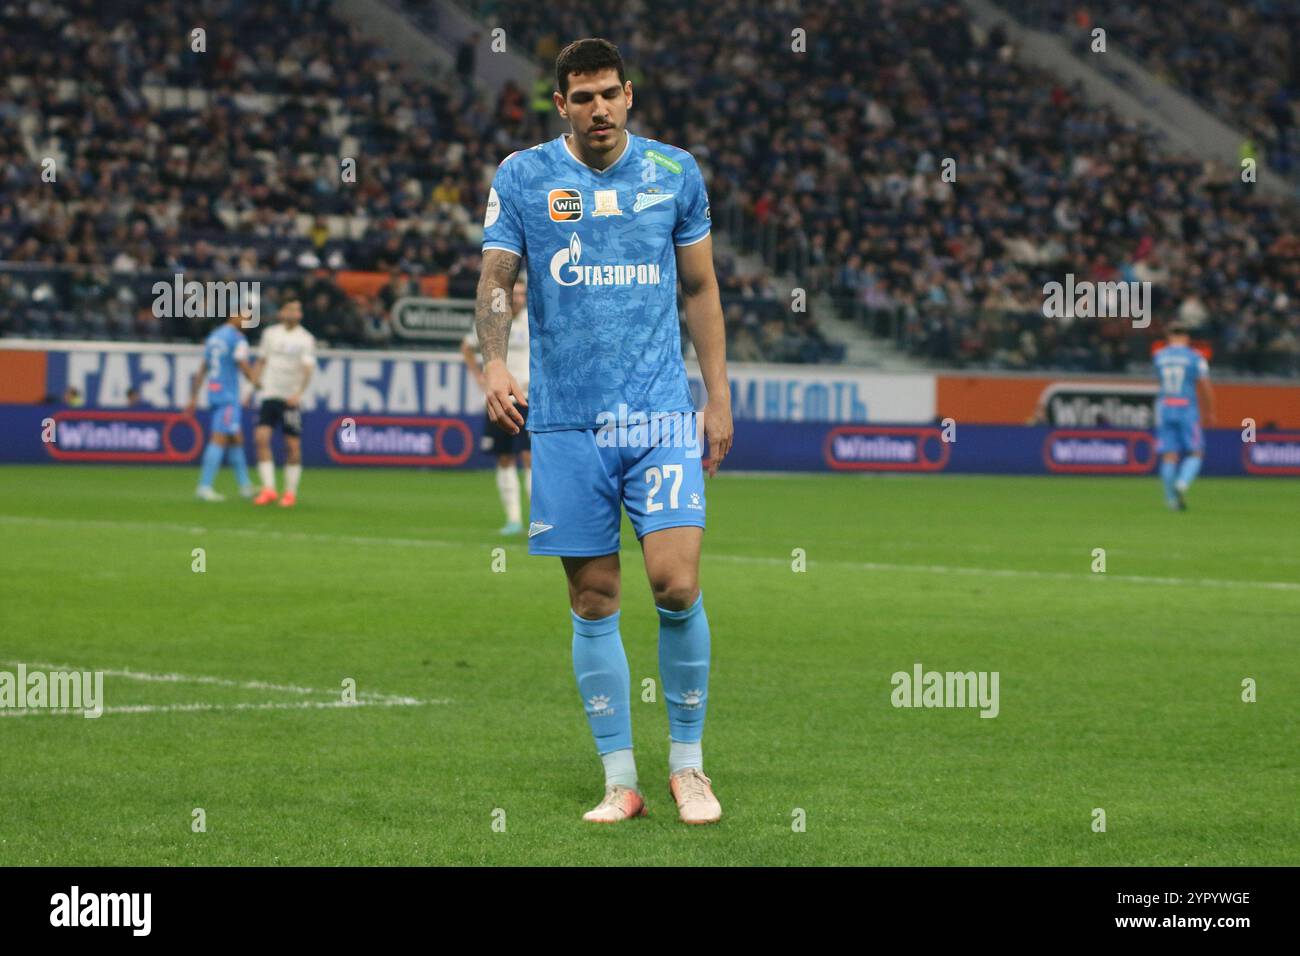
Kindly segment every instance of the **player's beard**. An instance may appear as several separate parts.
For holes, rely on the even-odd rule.
[[[599,137],[594,134],[594,130],[589,130],[587,137],[588,146],[594,151],[602,153],[611,151],[616,148],[621,141],[619,135],[621,128],[615,125],[610,125],[605,135]]]

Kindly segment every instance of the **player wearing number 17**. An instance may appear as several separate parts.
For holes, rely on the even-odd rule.
[[[696,441],[635,441],[632,429],[607,430],[611,419],[643,415],[670,424],[658,433],[699,435],[679,337],[677,282],[681,281],[686,319],[708,395],[701,419],[712,477],[733,442],[722,311],[712,259],[708,198],[700,170],[690,152],[632,134],[626,126],[634,95],[617,48],[603,39],[585,39],[566,46],[557,59],[554,104],[572,132],[509,156],[498,167],[487,204],[476,317],[489,417],[513,434],[526,424],[517,406],[526,406],[534,460],[529,533],[530,554],[561,556],[568,582],[573,662],[578,688],[605,772],[605,798],[583,819],[612,824],[646,812],[632,755],[629,669],[619,630],[621,508],[625,508],[639,540],[659,618],[659,662],[670,732],[669,787],[684,823],[715,823],[722,811],[703,769],[701,741],[708,694],[711,636],[697,579],[706,508],[700,444]],[[527,396],[506,366],[511,296],[522,258],[527,260],[531,382]]]
[[[1208,422],[1214,419],[1213,395],[1206,358],[1190,347],[1188,331],[1178,324],[1168,329],[1168,344],[1156,352],[1153,361],[1160,381],[1156,404],[1156,427],[1157,451],[1160,456],[1160,472],[1167,505],[1173,510],[1186,511],[1186,493],[1200,470],[1204,448],[1199,399],[1204,399]]]

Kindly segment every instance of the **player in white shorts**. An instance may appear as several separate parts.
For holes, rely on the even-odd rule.
[[[279,501],[280,507],[294,506],[302,471],[301,440],[301,400],[315,370],[315,338],[301,325],[302,309],[300,300],[292,296],[281,306],[278,323],[267,328],[259,342],[256,369],[262,383],[260,412],[255,434],[259,477],[263,488],[254,500],[254,505],[265,505]],[[283,428],[286,453],[284,495],[277,496],[271,441],[275,427]]]
[[[496,454],[496,484],[506,516],[506,524],[499,530],[501,535],[517,535],[523,532],[518,476],[516,470],[516,453],[523,472],[526,491],[530,500],[532,493],[531,450],[530,433],[522,429],[514,436],[490,419],[486,420],[481,451]],[[512,297],[512,320],[509,333],[509,351],[507,355],[507,367],[526,394],[529,380],[529,328],[526,304],[527,282],[521,277],[514,286]],[[475,329],[471,330],[463,341],[461,351],[466,365],[482,390],[484,386],[484,376],[479,360],[479,342]],[[519,406],[519,412],[526,420],[527,406]]]

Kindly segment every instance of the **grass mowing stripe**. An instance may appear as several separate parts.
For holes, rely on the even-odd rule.
[[[1228,588],[1253,588],[1300,592],[1300,582],[1151,576],[1107,573],[1094,574],[1007,568],[984,568],[964,566],[864,562],[830,559],[810,560],[807,565],[871,571],[1081,581],[1115,580],[1134,584]],[[386,538],[242,528],[207,528],[159,522],[128,522],[70,519],[30,518],[26,516],[0,515],[0,522],[143,530],[162,530],[195,534],[229,534],[290,541],[401,547],[462,548],[482,549],[480,544],[461,541],[443,541],[434,539]],[[730,554],[708,551],[704,557],[709,561],[716,560],[781,565],[790,563],[788,558]],[[624,548],[622,553],[636,553],[634,548]],[[519,542],[503,542],[518,547]]]

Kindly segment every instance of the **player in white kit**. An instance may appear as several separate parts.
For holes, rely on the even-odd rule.
[[[316,367],[314,336],[301,326],[302,306],[298,298],[290,298],[281,306],[278,323],[267,328],[259,342],[256,369],[262,383],[260,412],[255,432],[259,477],[263,488],[254,500],[254,505],[265,505],[279,501],[280,507],[294,506],[302,471],[301,442],[301,400]],[[284,496],[277,495],[271,442],[273,431],[278,425],[283,429],[286,451]]]
[[[532,486],[530,433],[523,429],[514,436],[489,418],[486,423],[482,443],[482,450],[496,454],[496,484],[506,516],[506,524],[500,530],[501,535],[515,535],[523,532],[518,475],[516,471],[516,451],[523,474],[527,496],[531,498]],[[526,395],[529,381],[529,327],[526,304],[527,282],[521,276],[514,286],[512,297],[512,318],[508,342],[507,367]],[[475,329],[471,330],[463,341],[461,350],[465,363],[482,390],[484,386],[484,375],[479,360],[479,342]],[[519,406],[519,412],[526,420],[527,406]]]

